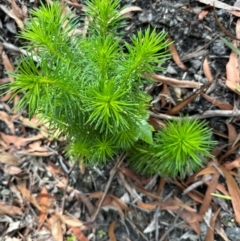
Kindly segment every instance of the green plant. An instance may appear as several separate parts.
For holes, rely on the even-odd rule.
[[[200,168],[204,163],[206,157],[211,157],[210,150],[216,142],[211,139],[212,134],[211,129],[207,127],[206,122],[201,122],[197,120],[191,120],[187,117],[179,120],[167,121],[166,126],[156,133],[153,145],[141,144],[135,145],[135,149],[131,154],[130,158],[133,166],[136,170],[149,174],[154,174],[158,173],[162,175],[176,177],[178,174],[182,179],[188,174],[192,174]]]
[[[151,72],[162,69],[159,67],[169,56],[165,50],[169,43],[165,40],[166,34],[163,32],[157,33],[157,29],[140,31],[131,38],[131,43],[124,41],[118,33],[123,19],[118,6],[121,0],[93,0],[86,3],[87,14],[90,18],[89,32],[86,38],[73,33],[77,25],[77,20],[68,15],[64,15],[64,6],[57,2],[47,5],[43,5],[38,9],[31,10],[31,16],[20,36],[21,40],[26,41],[26,49],[29,54],[20,59],[16,73],[11,73],[15,80],[6,86],[13,95],[24,94],[18,104],[19,110],[27,107],[30,118],[36,114],[50,123],[53,128],[59,130],[69,138],[69,155],[81,156],[87,164],[100,164],[112,159],[114,155],[120,151],[130,149],[139,139],[152,145],[152,130],[148,122],[148,108],[150,97],[138,87],[148,81],[142,79],[141,74],[145,72]]]

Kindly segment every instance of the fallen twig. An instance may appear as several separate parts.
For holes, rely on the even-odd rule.
[[[118,167],[120,167],[124,159],[125,159],[126,153],[124,153],[126,152],[122,153],[120,157],[118,159],[113,169],[111,170],[109,179],[107,185],[105,187],[104,194],[103,194],[96,211],[92,217],[91,216],[90,221],[87,222],[87,224],[92,223],[95,221],[99,212],[103,202],[106,196],[111,184],[114,177],[118,169]]]
[[[214,117],[220,116],[223,117],[235,117],[240,116],[240,110],[209,110],[202,113],[203,114],[198,114],[190,116],[185,117],[186,118],[191,119],[202,119]],[[168,115],[167,114],[155,113],[151,111],[149,112],[150,116],[160,119],[171,120],[178,120],[184,118],[184,117],[179,117]]]

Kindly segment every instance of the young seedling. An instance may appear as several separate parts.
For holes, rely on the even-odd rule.
[[[142,140],[148,143],[152,143],[152,129],[148,122],[148,105],[150,98],[146,93],[139,89],[139,86],[148,81],[142,79],[141,74],[145,72],[152,72],[159,69],[161,65],[169,56],[165,50],[169,43],[165,39],[166,33],[162,32],[158,33],[156,29],[140,31],[132,37],[130,43],[123,40],[119,34],[119,29],[122,25],[123,18],[120,13],[119,5],[120,0],[94,0],[86,2],[87,16],[91,19],[87,37],[72,34],[77,27],[77,20],[68,15],[64,15],[64,6],[57,2],[47,5],[41,5],[40,9],[35,9],[30,12],[31,16],[19,38],[26,42],[26,49],[29,54],[21,58],[16,73],[11,74],[16,80],[8,84],[9,91],[16,95],[20,93],[24,94],[18,104],[18,108],[22,109],[28,107],[29,118],[36,114],[50,123],[52,127],[62,132],[69,140],[69,154],[73,156],[81,156],[86,164],[101,164],[112,159],[117,152],[131,148],[137,140]]]
[[[166,33],[162,32],[158,33],[156,29],[140,31],[132,37],[130,43],[123,40],[119,34],[119,29],[122,25],[123,18],[120,13],[119,5],[120,0],[94,0],[86,2],[87,16],[91,19],[87,37],[73,34],[78,22],[69,15],[64,15],[64,6],[57,2],[47,5],[43,5],[39,8],[31,11],[31,16],[20,36],[21,40],[26,41],[26,49],[29,54],[21,58],[16,73],[10,73],[16,80],[4,86],[14,95],[24,93],[17,107],[21,109],[28,107],[29,117],[37,115],[49,122],[52,127],[62,132],[69,140],[68,154],[74,157],[81,157],[85,164],[102,164],[110,160],[118,153],[123,150],[128,151],[133,165],[138,171],[150,174],[157,173],[173,176],[179,175],[183,177],[201,167],[206,156],[210,156],[209,150],[213,143],[210,138],[212,133],[203,122],[186,120],[167,122],[167,126],[152,138],[152,128],[148,123],[148,110],[150,97],[138,87],[149,81],[142,78],[144,72],[150,73],[156,70],[161,70],[160,66],[169,56],[165,49],[169,44],[165,39]]]
[[[210,150],[217,143],[211,139],[212,135],[211,129],[207,127],[207,123],[196,120],[191,120],[187,117],[179,120],[167,121],[166,126],[156,133],[154,140],[154,144],[147,146],[146,144],[142,145],[135,145],[135,150],[131,156],[133,167],[139,171],[149,174],[154,174],[158,173],[164,176],[169,176],[174,177],[179,176],[183,178],[187,175],[191,175],[205,164],[206,157],[212,157]]]

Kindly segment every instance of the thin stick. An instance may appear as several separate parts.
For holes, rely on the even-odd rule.
[[[91,218],[89,222],[86,223],[91,223],[95,221],[100,210],[103,202],[106,196],[111,184],[114,177],[117,171],[118,167],[120,167],[122,163],[126,156],[126,152],[122,153],[120,157],[118,159],[113,169],[111,170],[109,179],[104,191],[104,193],[100,201],[96,211],[92,217]]]
[[[240,110],[209,110],[202,113],[203,114],[198,114],[191,116],[186,117],[186,118],[191,119],[202,119],[214,117],[220,116],[223,117],[240,117]],[[150,116],[160,119],[171,120],[179,120],[185,117],[178,117],[165,114],[157,113],[157,114],[151,111],[149,112]]]

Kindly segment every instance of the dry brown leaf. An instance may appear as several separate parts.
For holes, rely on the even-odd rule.
[[[229,57],[229,60],[226,66],[226,84],[228,88],[229,88],[236,93],[240,94],[240,92],[238,91],[240,80],[240,69],[238,58],[240,57],[233,51],[232,51]],[[237,46],[237,41],[235,40],[234,39],[233,44],[236,48]]]
[[[80,241],[89,241],[89,240],[84,234],[80,228],[76,227],[72,227],[71,229],[70,227],[70,230],[76,238]]]
[[[214,241],[214,231],[215,227],[216,219],[221,209],[219,208],[214,214],[210,221],[210,226],[208,226],[207,232],[206,234],[205,241]]]
[[[43,120],[38,119],[35,115],[31,120],[28,118],[26,118],[22,116],[20,116],[19,119],[22,123],[23,125],[28,127],[35,128],[35,129],[44,124],[43,121]]]
[[[40,229],[44,223],[47,217],[49,208],[51,207],[52,203],[52,198],[49,198],[47,189],[43,185],[43,187],[40,194],[37,199],[39,203],[40,208],[41,206],[41,211],[38,216],[39,217],[38,226],[38,230],[40,230]]]
[[[36,136],[24,138],[22,137],[11,135],[7,135],[4,133],[0,132],[1,137],[5,143],[9,144],[7,145],[13,144],[17,149],[21,149],[21,147],[25,146],[30,142],[38,140],[43,138],[43,135],[41,133],[36,135]]]
[[[240,8],[235,6],[232,6],[222,2],[223,1],[213,0],[198,0],[198,1],[207,5],[209,5],[213,6],[213,5],[217,8],[228,10],[235,10],[240,11]]]
[[[180,58],[173,42],[171,38],[169,36],[168,38],[169,42],[171,43],[168,47],[174,61],[178,66],[180,68],[184,71],[188,70],[187,69],[187,68],[183,63]]]
[[[12,10],[10,10],[4,5],[0,4],[0,8],[10,17],[15,20],[15,21],[20,29],[23,29],[24,28],[24,24],[22,20],[18,18],[15,14],[10,11]]]
[[[239,157],[234,160],[230,162],[225,163],[223,166],[229,171],[235,168],[240,168],[240,157]]]
[[[172,203],[179,206],[180,207],[185,209],[186,210],[190,211],[191,212],[195,212],[196,214],[196,209],[195,209],[188,205],[182,202],[181,199],[180,199],[176,197],[175,197],[171,199],[171,203]]]
[[[119,198],[113,195],[109,195],[114,201],[118,203],[118,204],[121,208],[123,210],[127,210],[128,208],[127,204]]]
[[[223,101],[218,100],[215,98],[208,95],[204,93],[201,93],[201,94],[206,100],[210,102],[215,106],[219,107],[222,110],[233,110],[233,106],[227,103],[221,102]]]
[[[203,194],[198,191],[194,190],[191,190],[193,191],[187,193],[188,196],[195,201],[199,203],[202,203],[204,198]],[[177,186],[183,190],[184,190],[188,187],[185,183],[181,183],[175,180],[174,182]]]
[[[56,165],[50,161],[47,162],[47,167],[48,169],[54,177],[57,175],[59,175],[64,176],[65,174],[63,170],[61,169],[62,168]]]
[[[198,235],[200,235],[200,226],[199,221],[201,221],[202,217],[198,214],[194,212],[190,212],[184,209],[181,213],[180,216],[181,218],[189,224]],[[177,211],[173,211],[176,213],[178,213],[180,209]]]
[[[160,128],[160,126],[165,126],[165,124],[162,120],[155,118],[151,116],[150,116],[148,120],[148,123],[153,127],[155,131],[158,131]]]
[[[195,176],[196,178],[201,176],[210,174],[214,174],[218,173],[218,172],[215,167],[210,166],[208,167],[207,167],[199,171]]]
[[[240,224],[240,191],[238,185],[235,180],[230,173],[230,172],[223,167],[221,167],[223,166],[219,167],[224,174],[225,176],[228,189],[229,193],[231,197],[231,200],[233,207],[235,215],[236,222],[239,224]]]
[[[13,135],[15,134],[15,128],[14,126],[13,121],[16,117],[16,115],[11,116],[9,115],[4,111],[0,111],[0,120],[2,120],[8,127]]]
[[[137,184],[142,185],[143,185],[141,178],[134,172],[131,170],[123,167],[119,167],[118,170],[120,172],[126,177],[127,177],[135,181]]]
[[[106,206],[111,205],[111,203],[113,199],[108,195],[107,194],[102,202],[101,206],[103,207]],[[101,198],[100,198],[95,202],[95,206],[99,206]],[[89,198],[91,198],[90,195]]]
[[[3,202],[0,202],[0,215],[10,215],[8,216],[21,215],[22,217],[23,213],[22,211],[19,207],[11,205],[8,205]]]
[[[10,153],[4,151],[0,151],[0,163],[3,163],[8,165],[17,166],[19,164],[20,160],[19,158]]]
[[[145,203],[141,201],[138,201],[136,202],[139,207],[146,210],[155,210],[156,208],[159,204],[158,202],[149,203]]]
[[[234,142],[237,137],[238,134],[235,128],[231,123],[227,123],[226,126],[227,124],[228,132],[228,137],[229,149],[231,146]]]
[[[110,204],[108,206],[112,207],[117,210],[122,218],[124,219],[124,214],[121,207],[117,201],[113,200],[112,200]]]
[[[109,236],[110,241],[117,241],[114,231],[115,227],[117,222],[115,221],[113,221],[109,226],[108,234]]]
[[[35,197],[33,196],[32,195],[29,190],[25,188],[25,187],[21,185],[17,185],[17,189],[21,192],[22,196],[24,197],[31,203],[40,211],[41,211],[41,208],[38,203]]]
[[[66,215],[64,215],[58,212],[56,212],[55,215],[64,223],[70,227],[82,227],[84,224],[85,223],[75,218],[72,218]]]
[[[133,188],[134,188],[138,191],[144,194],[157,200],[159,200],[159,195],[155,193],[152,191],[147,190],[144,188],[138,185],[133,184],[130,180],[129,182]]]
[[[227,196],[231,196],[230,195],[229,193],[223,185],[218,183],[216,187],[216,190],[220,191],[221,193]],[[208,181],[204,182],[208,185],[210,184],[210,181]]]
[[[24,20],[25,18],[25,16],[22,10],[16,3],[14,0],[9,0],[11,4],[12,10],[14,15],[20,19]]]
[[[202,20],[208,15],[209,11],[207,10],[202,10],[198,15],[198,19],[201,20]]]
[[[14,166],[4,166],[3,169],[4,173],[5,173],[9,175],[17,175],[23,172],[21,168]]]
[[[2,61],[3,64],[6,71],[10,72],[14,72],[14,70],[13,66],[6,53],[5,52],[4,50],[1,55]],[[13,80],[13,78],[11,77],[9,77],[12,82]]]
[[[208,80],[208,81],[212,83],[214,78],[213,78],[209,65],[208,60],[209,59],[205,58],[203,64],[203,71],[205,75],[205,76]]]
[[[63,234],[62,230],[61,223],[58,216],[56,215],[52,215],[48,220],[48,221],[51,231],[52,236],[54,241],[63,241]]]
[[[205,195],[201,206],[199,212],[200,215],[204,215],[208,209],[210,205],[212,200],[212,196],[211,194],[215,192],[218,182],[218,180],[220,175],[221,174],[217,173],[213,175],[211,180],[209,184],[206,193],[205,191]]]
[[[125,15],[131,12],[134,12],[138,11],[139,12],[140,11],[141,13],[142,10],[143,9],[137,6],[130,6],[126,8],[125,8],[120,12],[120,16]]]

